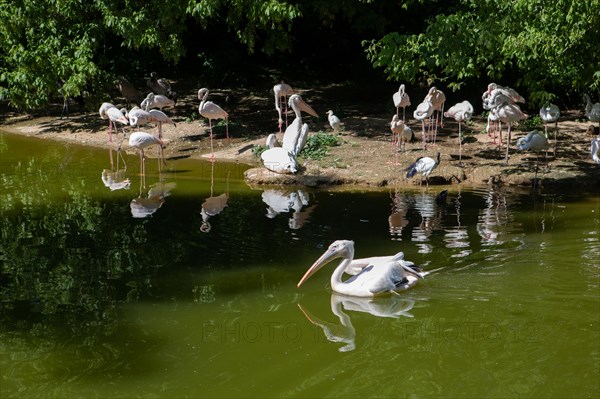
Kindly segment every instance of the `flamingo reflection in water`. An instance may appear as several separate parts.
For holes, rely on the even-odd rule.
[[[263,202],[268,205],[266,216],[271,219],[275,218],[278,214],[293,211],[293,214],[288,223],[291,229],[300,229],[306,222],[316,207],[316,205],[308,206],[309,202],[309,195],[303,190],[287,191],[272,189],[263,190],[262,196]]]
[[[143,196],[142,183],[142,179],[140,179],[140,185],[139,196],[131,200],[130,205],[131,213],[134,218],[145,218],[153,215],[165,202],[165,198],[171,195],[171,191],[176,187],[176,182],[164,182],[163,179],[162,172],[159,175],[159,181],[151,186],[146,197]]]
[[[392,195],[392,207],[390,215],[388,218],[389,228],[390,235],[392,236],[392,240],[402,241],[402,231],[408,224],[407,214],[408,208],[407,198],[397,192]]]
[[[389,294],[397,294],[397,290],[403,290],[414,286],[419,279],[423,279],[429,273],[423,271],[412,262],[404,260],[404,253],[399,251],[396,255],[354,259],[354,242],[349,240],[337,240],[332,243],[326,251],[307,271],[297,285],[299,287],[317,271],[321,269],[324,265],[337,258],[342,258],[341,262],[334,271],[330,279],[332,290],[340,294],[362,297],[370,297]],[[345,280],[341,280],[344,273],[353,276]]]
[[[213,192],[214,182],[214,166],[215,162],[211,162],[211,177],[210,196],[202,204],[202,211],[201,209],[202,220],[203,220],[199,231],[206,233],[210,232],[211,228],[211,224],[209,222],[209,218],[218,214],[222,212],[227,205],[228,199],[229,197],[228,190],[224,193],[218,196],[214,196]]]
[[[356,332],[349,315],[342,310],[344,310],[368,313],[376,317],[395,318],[406,317],[413,318],[414,316],[409,312],[415,306],[415,300],[398,296],[394,296],[385,298],[364,298],[344,296],[332,293],[330,302],[332,313],[339,318],[340,324],[323,321],[315,316],[299,303],[298,306],[309,322],[321,328],[329,342],[340,342],[346,344],[338,349],[341,352],[348,352],[354,350],[356,346],[355,342]]]
[[[110,169],[103,169],[101,177],[104,185],[112,191],[123,189],[129,189],[131,183],[129,178],[126,178],[125,174],[127,170],[127,166],[123,157],[120,150],[117,150],[117,155],[116,170],[115,167],[113,157],[113,149],[109,148]],[[123,167],[121,170],[119,164],[121,159],[123,163]]]

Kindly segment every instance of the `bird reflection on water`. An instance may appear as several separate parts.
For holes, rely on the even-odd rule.
[[[273,189],[263,190],[262,197],[263,202],[267,205],[267,218],[272,219],[282,213],[287,214],[293,210],[293,213],[288,222],[289,227],[296,230],[302,228],[316,207],[316,204],[309,206],[309,194],[303,190],[297,190],[289,191]]]
[[[127,166],[120,150],[117,150],[117,155],[116,168],[113,158],[113,149],[109,148],[110,169],[103,169],[101,177],[103,184],[112,191],[123,189],[129,189],[131,184],[130,179],[126,177]],[[121,169],[119,164],[122,159],[123,164],[123,168]]]
[[[310,323],[321,328],[328,341],[336,343],[341,343],[345,344],[337,349],[341,352],[348,352],[356,349],[356,329],[352,323],[351,318],[344,310],[350,311],[367,313],[375,317],[390,318],[397,318],[404,317],[411,318],[415,317],[409,312],[413,309],[416,300],[402,296],[396,296],[373,298],[363,298],[346,296],[332,293],[330,303],[331,307],[331,311],[339,320],[339,324],[322,320],[314,315],[302,305],[298,304],[299,308]]]
[[[153,215],[165,202],[165,198],[171,195],[171,191],[176,187],[176,182],[164,182],[162,173],[159,173],[159,181],[152,185],[144,198],[142,184],[144,179],[140,178],[140,185],[139,196],[131,200],[130,205],[131,213],[134,218],[145,218]]]
[[[211,228],[211,224],[209,222],[209,218],[218,214],[221,213],[226,206],[229,198],[228,188],[225,193],[218,196],[214,196],[214,166],[215,162],[211,162],[211,173],[210,196],[202,204],[202,208],[201,212],[202,218],[202,223],[199,231],[206,233],[210,232]],[[227,187],[228,185],[228,179],[227,181]]]

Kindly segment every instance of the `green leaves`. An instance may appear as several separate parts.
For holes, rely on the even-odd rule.
[[[600,12],[600,1],[557,0],[551,6],[539,0],[522,0],[507,2],[462,0],[454,6],[430,19],[423,33],[405,34],[390,32],[380,39],[362,43],[368,58],[375,67],[382,67],[390,80],[414,82],[424,76],[431,84],[435,81],[445,82],[454,91],[474,77],[495,80],[514,74],[521,77],[519,83],[525,93],[530,92],[534,104],[539,104],[554,96],[556,92],[574,92],[591,88],[598,89],[600,82],[598,76],[600,61],[597,56],[600,52]]]

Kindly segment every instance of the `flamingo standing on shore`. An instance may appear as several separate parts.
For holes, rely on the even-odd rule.
[[[501,123],[508,124],[508,133],[506,143],[506,147],[505,164],[508,165],[508,161],[509,149],[511,137],[511,124],[518,121],[523,120],[528,118],[528,115],[523,112],[517,104],[509,104],[505,102],[501,106],[497,107],[496,112]]]
[[[226,134],[227,142],[229,142],[228,125],[228,113],[219,106],[211,101],[207,100],[210,91],[206,88],[201,88],[198,92],[198,97],[201,101],[199,108],[199,114],[209,120],[210,136],[212,158],[214,161],[213,138],[212,123],[212,119],[224,119],[226,123]]]
[[[536,153],[536,166],[535,170],[537,171],[539,151],[547,151],[549,145],[547,137],[543,134],[536,130],[530,132],[524,137],[519,138],[516,143],[517,148],[523,151],[528,150],[532,151]]]
[[[462,122],[470,120],[473,114],[474,110],[472,104],[468,101],[463,101],[452,106],[448,110],[444,115],[447,117],[451,117],[455,119],[458,123],[459,127],[459,133],[458,137],[459,145],[459,163],[462,164],[462,133],[461,126]]]
[[[584,97],[586,101],[585,114],[586,117],[592,122],[598,122],[599,124],[599,129],[600,127],[600,103],[596,103],[592,104],[590,96],[588,94],[584,94]]]
[[[544,133],[546,138],[548,137],[547,128],[548,123],[555,123],[555,127],[553,147],[553,154],[556,155],[556,145],[558,129],[558,125],[557,121],[560,116],[560,110],[557,105],[550,103],[540,108],[539,114],[544,124]]]
[[[410,99],[409,95],[405,91],[405,84],[400,84],[398,92],[393,93],[393,101],[397,111],[396,113],[397,117],[399,113],[399,108],[403,108],[403,113],[402,122],[405,123],[405,108],[411,105]]]
[[[140,155],[140,169],[142,177],[144,182],[143,185],[145,189],[145,160],[146,158],[143,150],[153,145],[159,145],[159,166],[160,164],[160,160],[163,160],[163,146],[167,143],[151,134],[144,132],[138,131],[131,134],[129,138],[129,146],[138,150]]]
[[[113,124],[116,133],[117,147],[120,148],[119,134],[118,129],[117,123],[128,126],[129,122],[128,118],[124,115],[122,111],[117,108],[113,106],[106,109],[105,113],[109,120]],[[109,130],[109,142],[112,142],[112,134]],[[125,138],[125,132],[123,126],[123,135]]]
[[[422,136],[423,150],[427,149],[426,148],[427,136],[431,130],[431,122],[430,118],[433,113],[433,106],[430,101],[426,98],[422,103],[418,104],[413,114],[414,118],[421,121],[422,127]],[[425,119],[429,119],[428,133],[425,132]]]
[[[430,118],[431,118],[432,122],[435,118],[434,129],[433,144],[435,145],[437,134],[438,125],[443,129],[444,106],[446,98],[444,93],[440,90],[433,86],[432,86],[427,94],[426,99],[431,103],[433,108],[433,112]]]
[[[276,84],[273,88],[274,95],[275,99],[275,107],[278,114],[278,122],[279,132],[282,133],[282,126],[283,122],[282,118],[281,101],[282,97],[285,108],[286,128],[288,127],[288,118],[287,120],[288,108],[287,97],[293,94],[293,90],[291,86],[287,84],[282,80],[279,84]]]
[[[151,116],[153,117],[154,121],[158,126],[158,138],[162,140],[162,125],[165,124],[171,124],[175,126],[176,126],[176,123],[172,120],[163,112],[159,110],[155,109],[150,109],[152,110],[148,111]]]

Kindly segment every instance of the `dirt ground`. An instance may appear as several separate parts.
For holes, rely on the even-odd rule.
[[[429,179],[429,185],[459,184],[468,186],[497,184],[600,188],[600,167],[593,162],[590,155],[590,142],[594,136],[590,131],[590,123],[583,117],[583,110],[563,111],[559,122],[555,156],[551,148],[546,157],[542,152],[536,168],[536,153],[518,151],[515,145],[516,139],[528,133],[524,126],[513,126],[508,166],[504,163],[505,146],[498,147],[484,131],[486,122],[481,115],[476,115],[462,128],[466,138],[462,150],[462,166],[459,160],[458,125],[454,120],[444,119],[444,127],[439,129],[435,145],[429,143],[424,151],[421,142],[421,124],[412,118],[412,111],[425,95],[411,94],[412,105],[406,109],[407,123],[417,135],[417,141],[407,144],[404,151],[394,152],[389,125],[394,111],[392,95],[396,90],[389,86],[387,99],[381,87],[366,95],[363,88],[351,88],[341,84],[319,89],[296,90],[319,114],[319,118],[303,116],[303,121],[309,122],[310,132],[332,132],[327,121],[327,109],[333,109],[343,122],[340,146],[330,147],[327,156],[319,161],[299,158],[300,170],[296,175],[275,174],[265,169],[251,149],[256,145],[263,145],[268,134],[278,132],[271,87],[253,91],[248,90],[234,94],[224,90],[211,92],[210,99],[227,110],[230,115],[229,129],[231,140],[227,142],[223,125],[215,129],[214,143],[216,162],[238,162],[254,166],[245,173],[249,184],[285,184],[309,186],[363,187],[412,186],[421,184],[419,175],[407,180],[404,170],[420,156],[434,156],[438,150],[441,154],[441,162]],[[73,103],[68,117],[60,118],[62,104],[56,104],[43,115],[25,115],[7,111],[3,113],[0,129],[14,133],[99,147],[107,147],[107,122],[100,119],[97,112],[81,112]],[[207,158],[211,156],[208,123],[196,115],[199,102],[195,89],[191,89],[180,98],[174,110],[164,109],[178,125],[163,125],[163,135],[169,142],[165,154],[169,163],[184,158]],[[124,100],[116,98],[113,104],[125,107]],[[154,133],[157,127],[148,126],[142,130]],[[551,147],[554,142],[552,128],[549,132]],[[130,151],[128,147],[125,140],[123,150]],[[294,118],[290,110],[289,123]]]

